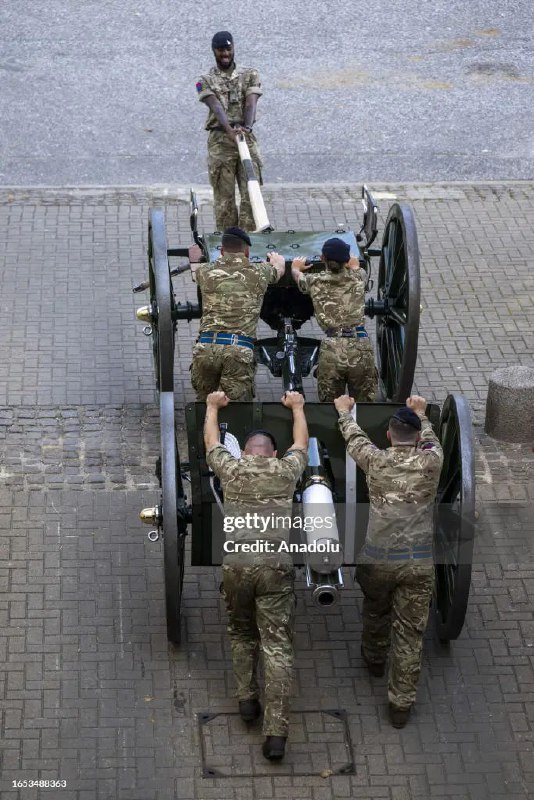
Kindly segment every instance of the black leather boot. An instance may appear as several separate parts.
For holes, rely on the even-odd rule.
[[[239,700],[239,713],[243,721],[247,722],[251,722],[259,718],[262,711],[260,702],[257,699]]]
[[[267,736],[263,745],[262,750],[264,757],[269,760],[274,761],[283,759],[285,752],[286,737],[280,736]]]
[[[405,709],[401,709],[396,707],[390,703],[389,706],[389,715],[391,723],[395,728],[403,728],[407,723],[409,719],[411,711],[411,706]]]

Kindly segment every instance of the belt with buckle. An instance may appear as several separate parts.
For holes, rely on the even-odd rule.
[[[416,559],[424,559],[431,558],[433,554],[433,549],[432,545],[417,545],[410,548],[390,549],[374,547],[373,545],[365,544],[362,550],[362,554],[379,560],[396,561]]]
[[[225,332],[200,332],[197,342],[205,344],[237,345],[253,349],[254,349],[254,339],[240,334]]]
[[[353,327],[341,328],[329,328],[324,331],[327,337],[335,338],[339,337],[348,338],[368,338],[368,335],[364,326],[351,326]]]

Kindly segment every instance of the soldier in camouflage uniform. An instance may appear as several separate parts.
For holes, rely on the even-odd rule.
[[[247,187],[246,175],[240,159],[237,144],[237,135],[245,135],[258,180],[262,184],[261,172],[262,164],[260,153],[252,129],[255,119],[257,102],[262,93],[259,72],[255,69],[235,66],[233,40],[229,32],[223,31],[213,35],[212,44],[216,65],[209,73],[200,77],[196,85],[199,100],[208,106],[209,112],[206,127],[208,133],[208,162],[209,178],[214,194],[214,206],[217,229],[221,231],[228,227],[237,225],[248,231],[256,230]],[[235,194],[236,181],[239,188],[241,203],[238,217]]]
[[[401,409],[390,419],[388,437],[392,446],[386,450],[378,449],[354,420],[351,411],[355,401],[345,395],[334,401],[339,414],[339,427],[347,443],[348,452],[367,475],[370,507],[366,540],[358,560],[356,576],[364,594],[362,648],[362,655],[372,675],[384,675],[386,659],[389,653],[388,691],[390,719],[394,727],[403,727],[407,722],[414,702],[421,665],[423,636],[427,624],[434,577],[432,550],[434,503],[443,461],[442,448],[425,414],[426,399],[416,396],[407,399],[406,408]]]
[[[281,401],[293,414],[293,444],[281,459],[277,458],[276,443],[269,432],[255,431],[246,438],[242,458],[237,460],[219,441],[218,409],[227,405],[229,401],[222,391],[208,395],[204,438],[208,464],[220,480],[224,495],[225,524],[230,523],[228,530],[233,528],[233,520],[257,513],[262,522],[242,527],[235,524],[235,531],[227,534],[223,564],[223,591],[228,613],[228,626],[240,714],[246,722],[260,717],[259,689],[256,676],[260,647],[263,652],[265,684],[265,706],[263,730],[266,737],[262,752],[268,760],[278,760],[284,757],[289,724],[289,711],[293,661],[293,628],[295,604],[293,563],[289,552],[279,550],[280,542],[289,542],[293,493],[307,463],[308,432],[304,411],[304,397],[296,392],[287,392]],[[258,553],[246,553],[243,548],[253,543],[261,543],[262,550]]]
[[[320,402],[331,402],[345,392],[347,383],[349,394],[359,402],[374,401],[377,387],[373,348],[364,326],[364,311],[366,274],[356,258],[351,258],[349,245],[339,238],[331,238],[324,243],[321,258],[326,264],[326,270],[320,273],[303,275],[301,271],[308,268],[303,257],[294,259],[292,266],[293,276],[301,292],[311,295],[316,319],[327,336],[321,341],[317,372],[317,385]]]
[[[223,233],[221,255],[215,263],[199,265],[196,274],[196,280],[201,292],[203,311],[198,338],[194,348],[191,370],[192,385],[197,393],[197,400],[204,401],[209,393],[220,388],[233,400],[251,401],[254,396],[254,338],[264,295],[268,285],[278,280],[285,273],[285,258],[277,253],[268,253],[269,263],[250,264],[249,259],[250,237],[240,228],[229,228]]]

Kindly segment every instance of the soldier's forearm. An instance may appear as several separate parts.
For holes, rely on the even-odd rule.
[[[212,112],[214,113],[221,125],[227,132],[232,130],[228,118],[224,109],[220,101],[213,95],[206,98],[206,103]]]
[[[245,127],[253,128],[252,127],[255,121],[256,113],[256,109],[258,97],[257,95],[249,95],[245,101],[244,118],[243,123]]]
[[[309,436],[306,418],[303,408],[293,408],[293,442],[295,447],[307,449]]]
[[[204,441],[206,452],[212,447],[219,443],[218,409],[216,407],[208,405],[206,411],[204,426]]]
[[[299,282],[299,281],[301,273],[300,270],[296,269],[295,267],[291,267],[291,272],[293,279],[298,286]]]

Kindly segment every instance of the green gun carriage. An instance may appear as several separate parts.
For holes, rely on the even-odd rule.
[[[376,321],[376,357],[381,401],[357,404],[357,420],[376,445],[386,447],[387,420],[411,393],[416,363],[420,308],[419,252],[413,212],[408,204],[396,203],[389,209],[380,247],[374,246],[378,231],[378,210],[369,189],[362,187],[363,223],[358,233],[344,229],[323,232],[267,231],[251,234],[251,261],[265,261],[266,253],[274,249],[286,257],[286,274],[278,283],[268,288],[260,315],[275,335],[255,342],[256,359],[281,381],[281,391],[294,390],[304,392],[303,381],[317,364],[320,339],[298,335],[303,324],[314,316],[310,298],[300,293],[291,277],[290,262],[298,254],[312,263],[312,272],[323,268],[320,257],[323,241],[335,235],[347,241],[367,273],[367,290],[373,289],[372,261],[378,259],[375,297],[366,294],[365,314]],[[202,433],[205,404],[199,403],[182,404],[174,392],[174,349],[177,325],[202,316],[202,297],[197,288],[198,303],[179,302],[171,279],[196,263],[213,261],[219,254],[221,233],[200,234],[197,227],[198,206],[192,191],[190,209],[191,247],[169,247],[163,209],[150,210],[148,233],[148,280],[133,291],[149,290],[149,305],[138,310],[137,317],[146,323],[145,333],[151,337],[155,382],[160,412],[161,451],[155,467],[162,491],[157,505],[140,513],[142,520],[154,527],[148,535],[152,542],[162,538],[168,639],[177,644],[181,641],[181,600],[186,556],[185,539],[191,529],[191,567],[220,565],[223,556],[222,497],[206,464]],[[434,545],[436,586],[433,604],[437,635],[443,642],[458,638],[464,623],[470,587],[475,515],[474,452],[471,417],[467,401],[462,395],[448,395],[442,409],[432,403],[426,411],[444,448],[444,462],[434,514]],[[345,444],[337,428],[337,414],[332,404],[306,402],[306,413],[310,434],[323,458],[325,476],[332,492],[345,567],[353,566],[364,538],[368,512],[368,493],[364,475],[346,455]],[[252,428],[266,428],[274,433],[281,451],[291,443],[291,414],[281,403],[232,403],[220,412],[221,438],[228,432],[242,444],[245,433]],[[340,568],[324,575],[304,564],[308,584],[318,605],[327,606],[335,602],[344,580]],[[176,408],[185,413],[188,441],[188,457],[180,458],[176,432]],[[191,481],[190,501],[184,489],[184,478]],[[302,565],[302,556],[295,556],[295,565]],[[186,264],[172,266],[177,257]],[[302,500],[298,489],[294,502]]]

